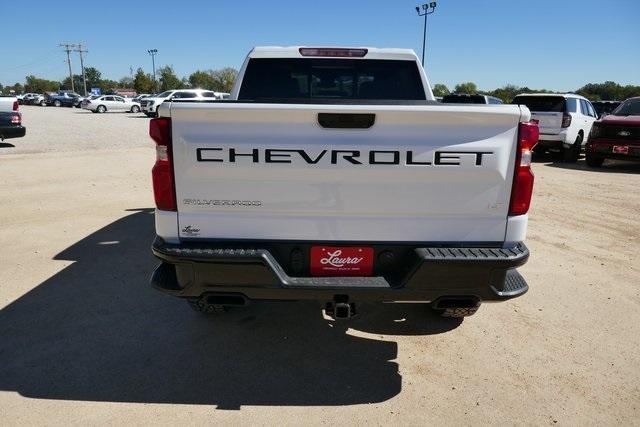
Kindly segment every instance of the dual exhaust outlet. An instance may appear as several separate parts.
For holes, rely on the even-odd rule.
[[[192,302],[198,307],[198,311],[209,312],[213,313],[230,308],[246,307],[250,304],[250,300],[245,296],[241,294],[221,293],[222,294],[209,293]],[[443,297],[439,298],[431,304],[435,310],[442,311],[446,317],[448,312],[455,318],[454,313],[463,312],[467,315],[475,313],[480,305],[480,300],[474,297],[455,296],[457,297]],[[355,302],[349,300],[349,295],[335,295],[332,301],[326,303],[324,309],[326,315],[336,320],[349,320],[357,315],[357,307]]]

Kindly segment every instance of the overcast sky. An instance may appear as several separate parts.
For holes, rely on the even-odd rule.
[[[401,0],[375,1],[371,0],[261,1],[119,1],[31,1],[1,3],[3,41],[0,58],[0,84],[23,83],[27,74],[58,80],[68,75],[64,52],[57,46],[61,42],[85,42],[89,50],[85,65],[98,68],[106,78],[118,79],[141,67],[151,72],[151,61],[146,49],[157,48],[156,65],[172,65],[181,77],[196,70],[230,66],[238,68],[249,49],[256,45],[337,45],[411,48],[421,55],[423,21],[413,9],[420,2]],[[451,87],[460,82],[475,81],[481,89],[491,89],[508,84],[555,90],[573,90],[587,83],[613,80],[623,84],[640,84],[640,0],[551,0],[531,1],[509,0],[438,0],[435,13],[429,16],[427,42],[427,72],[432,83],[443,83]],[[81,73],[77,54],[72,57],[74,73]]]

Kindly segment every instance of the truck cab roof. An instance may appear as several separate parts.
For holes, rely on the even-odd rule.
[[[414,51],[410,49],[392,48],[354,47],[323,47],[301,46],[259,46],[253,48],[247,57],[252,58],[291,58],[316,57],[346,57],[350,58],[400,60],[416,60],[417,57]],[[314,51],[319,54],[314,55]],[[347,53],[351,51],[351,56]]]

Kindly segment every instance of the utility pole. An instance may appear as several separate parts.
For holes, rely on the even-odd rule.
[[[437,6],[437,2],[433,1],[435,2],[426,3],[420,6],[415,7],[416,10],[419,16],[424,16],[423,44],[422,53],[422,65],[424,69],[425,59],[426,40],[427,24],[427,19],[428,15],[434,13]]]
[[[66,43],[62,43],[58,45],[63,48],[67,55],[67,60],[69,71],[69,75],[71,83],[71,88],[72,92],[75,92],[74,81],[72,72],[72,68],[70,56],[70,52],[77,46],[74,44]]]
[[[153,73],[154,87],[154,91],[158,90],[157,89],[156,73],[155,68],[155,55],[157,54],[158,50],[156,49],[150,49],[147,51],[150,56],[151,54],[152,59]]]
[[[83,62],[83,53],[88,53],[88,50],[86,50],[84,45],[81,43],[77,45],[77,49],[73,50],[79,53],[80,61],[82,72],[83,83],[84,91],[83,95],[87,97],[87,88],[86,81],[85,70]]]

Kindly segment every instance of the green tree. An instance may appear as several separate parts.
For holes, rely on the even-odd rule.
[[[10,94],[12,93],[17,94],[24,93],[24,88],[22,84],[16,82],[14,85],[10,86],[4,86],[0,83],[0,93],[5,94]]]
[[[508,103],[512,101],[514,97],[520,93],[524,93],[527,92],[531,93],[533,91],[524,91],[528,88],[521,88],[517,86],[513,85],[507,85],[503,87],[496,89],[492,91],[486,92],[487,95],[493,96],[501,99],[503,102]]]
[[[111,94],[115,93],[114,90],[115,88],[119,87],[119,82],[118,82],[114,80],[106,79],[102,79],[100,82],[100,86],[99,86],[104,94]]]
[[[188,82],[191,88],[200,88],[204,89],[215,90],[217,83],[213,76],[211,72],[197,70],[191,74],[188,78]]]
[[[83,89],[83,80],[81,75],[78,75],[74,74],[73,76],[74,88],[75,92],[80,93],[82,93]],[[61,82],[60,86],[62,89],[71,90],[72,88],[71,81],[69,77],[67,77]],[[89,90],[89,85],[88,88]]]
[[[455,93],[477,94],[478,93],[478,89],[476,84],[472,82],[464,82],[466,83],[461,83],[455,86]]]
[[[237,76],[238,72],[235,68],[227,67],[218,70],[214,70],[210,71],[211,74],[215,82],[213,89],[217,91],[224,92],[231,92]]]
[[[133,78],[125,76],[121,78],[118,82],[118,87],[132,89],[134,86],[134,82]]]
[[[137,93],[153,93],[156,91],[155,87],[155,83],[152,78],[150,74],[146,73],[140,68],[138,68],[133,80],[133,86]]]
[[[50,92],[59,90],[60,86],[60,82],[44,79],[39,78],[33,75],[30,75],[25,78],[25,90],[28,92],[39,93]]]
[[[441,97],[450,94],[450,92],[446,85],[442,84],[435,84],[432,89],[433,93],[434,96]]]
[[[101,88],[102,75],[100,71],[93,67],[85,67],[85,75],[87,83],[87,90],[89,91],[93,88]]]
[[[636,86],[630,85],[624,86],[612,81],[607,81],[603,83],[590,83],[578,89],[576,93],[584,96],[592,100],[623,100],[631,97],[640,95],[640,86]]]
[[[167,65],[158,69],[158,74],[159,76],[160,90],[163,91],[167,90],[178,89],[182,87],[182,82],[180,78],[176,75],[172,66]]]

